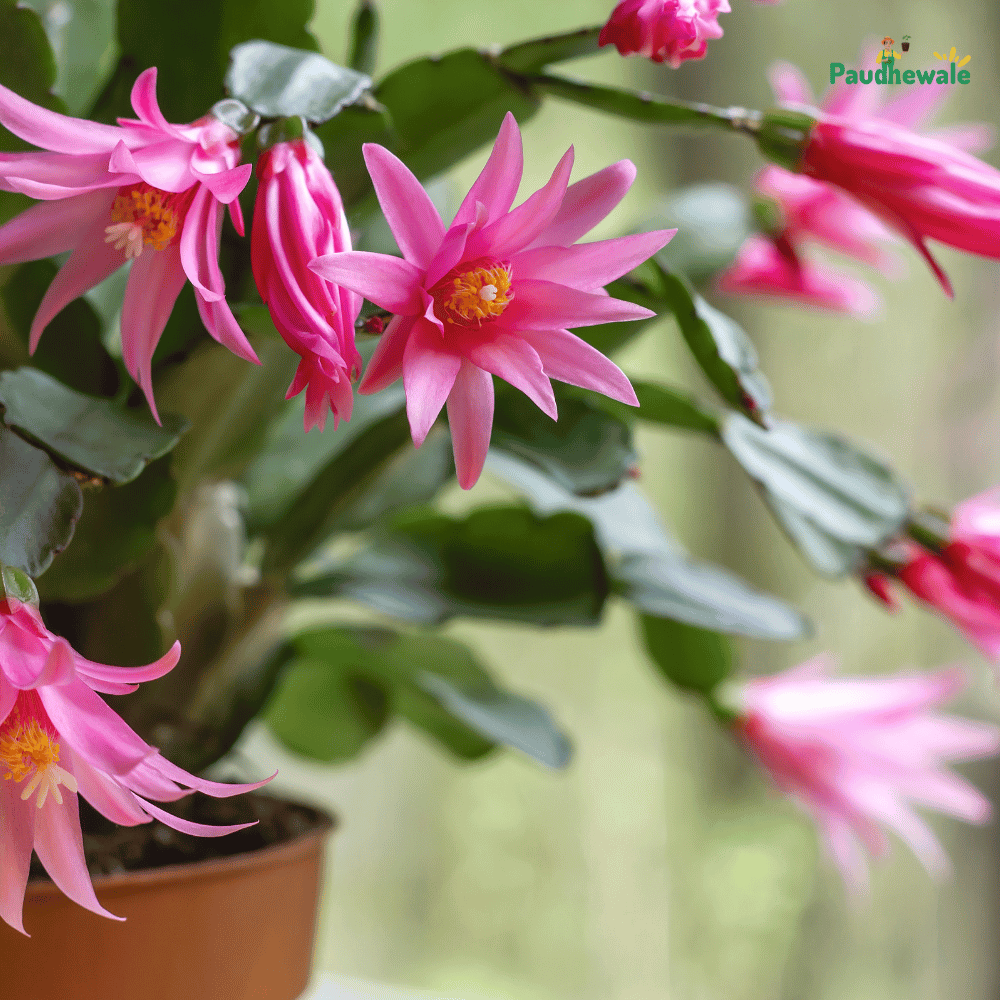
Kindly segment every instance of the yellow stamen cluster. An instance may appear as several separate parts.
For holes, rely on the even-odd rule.
[[[115,249],[124,249],[128,259],[139,257],[145,245],[152,246],[154,250],[164,250],[176,235],[181,220],[176,196],[143,184],[120,190],[113,204],[111,211],[112,224],[106,227],[105,243],[114,243]]]
[[[0,764],[8,770],[3,778],[19,783],[29,779],[21,794],[21,799],[26,801],[38,789],[38,808],[43,806],[50,792],[58,805],[62,805],[62,796],[58,786],[64,785],[72,792],[77,792],[77,783],[73,775],[58,765],[60,748],[46,729],[34,718],[24,721],[16,709],[0,729]]]
[[[509,266],[496,265],[491,267],[478,266],[454,276],[444,282],[438,299],[445,315],[440,317],[461,325],[480,325],[485,321],[499,317],[514,297],[512,286],[512,274]]]

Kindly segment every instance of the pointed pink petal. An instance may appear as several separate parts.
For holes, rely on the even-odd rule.
[[[66,305],[98,284],[124,264],[126,260],[124,251],[104,242],[105,228],[109,221],[109,217],[100,217],[82,236],[76,248],[51,283],[41,303],[32,323],[29,340],[29,349],[34,352],[44,329]]]
[[[676,228],[566,247],[540,247],[523,251],[512,259],[512,268],[517,279],[535,279],[551,281],[582,290],[595,290],[622,276],[647,260],[665,246],[676,233]]]
[[[196,290],[195,297],[200,316],[206,329],[213,338],[228,349],[238,357],[255,364],[260,364],[260,360],[241,329],[225,299],[217,301],[207,302],[203,299],[201,292]]]
[[[406,344],[403,359],[403,375],[407,413],[414,442],[417,447],[421,445],[447,399],[461,365],[461,358],[452,351],[446,350],[440,332],[428,321],[421,319],[416,322]]]
[[[149,818],[138,807],[131,793],[116,781],[92,766],[69,749],[69,767],[77,782],[80,795],[109,820],[121,826],[133,826],[149,822]]]
[[[18,693],[18,689],[8,682],[3,672],[0,670],[0,725],[4,722],[12,709],[17,699]]]
[[[816,102],[809,83],[797,66],[787,62],[780,61],[773,64],[768,71],[768,79],[776,101],[780,104],[787,104],[812,105]]]
[[[923,771],[909,779],[901,779],[895,782],[900,794],[920,805],[974,824],[983,824],[989,821],[992,810],[991,803],[979,790],[957,775],[947,772],[931,772]]]
[[[242,209],[240,202],[238,198],[234,198],[228,205],[231,220],[235,230],[240,237],[245,236],[245,227]]]
[[[252,164],[242,164],[231,169],[210,173],[194,172],[194,176],[208,189],[217,201],[223,204],[230,205],[246,187],[252,172]]]
[[[225,783],[212,781],[198,777],[185,771],[157,753],[143,761],[143,767],[157,772],[172,781],[216,798],[227,798],[257,790],[272,781],[277,773],[257,782],[243,783]]]
[[[130,177],[119,177],[109,174],[107,153],[73,155],[47,152],[25,152],[10,154],[0,154],[0,189],[20,192],[41,200],[59,200],[79,194],[110,187],[116,188],[130,182]]]
[[[827,848],[847,887],[855,897],[865,896],[869,890],[869,872],[868,863],[863,850],[849,823],[837,814],[825,811],[816,817],[818,827]]]
[[[477,202],[486,208],[486,223],[495,221],[509,211],[517,194],[523,171],[523,153],[521,132],[513,115],[509,111],[504,118],[499,134],[487,163],[460,206],[452,225],[475,223],[477,219]],[[436,283],[430,280],[429,285]]]
[[[413,315],[423,312],[423,301],[419,293],[422,271],[408,261],[388,255],[361,251],[346,251],[322,256],[310,262],[309,267],[328,281],[346,288],[363,296],[382,308],[394,313]]]
[[[530,246],[568,246],[574,243],[605,218],[621,201],[630,188],[636,177],[636,168],[630,160],[622,160],[570,186],[559,210],[552,222],[533,240]]]
[[[151,366],[152,358],[177,298],[186,280],[177,245],[173,243],[160,252],[148,247],[134,262],[128,279],[121,315],[122,356],[127,370],[143,391],[154,417],[160,422],[153,396]]]
[[[974,123],[972,124],[957,124],[936,129],[928,133],[929,137],[970,153],[981,153],[987,151],[993,147],[996,141],[996,129],[991,125],[984,123]]]
[[[40,259],[58,254],[76,247],[98,219],[106,220],[117,192],[100,190],[79,195],[54,202],[44,202],[34,205],[0,227],[0,263],[7,264]]]
[[[41,809],[36,808],[35,850],[46,871],[62,892],[76,903],[99,915],[117,920],[123,920],[103,908],[97,900],[85,860],[79,816],[78,796],[64,787],[60,790],[64,800],[61,806],[50,795]]]
[[[150,67],[141,73],[137,78],[131,91],[130,98],[132,106],[138,118],[145,124],[169,134],[173,135],[176,128],[166,121],[159,107],[156,95],[157,67]]]
[[[182,819],[154,805],[138,796],[134,796],[143,809],[166,825],[181,832],[191,835],[203,837],[219,837],[245,829],[256,825],[258,821],[224,826],[215,826],[197,823]]]
[[[404,257],[419,268],[426,269],[436,253],[445,234],[444,225],[436,208],[419,181],[404,164],[384,147],[374,144],[364,144],[363,153],[380,204],[389,226]]]
[[[490,443],[494,406],[493,376],[464,359],[447,401],[447,411],[458,480],[462,489],[471,489],[480,477]]]
[[[433,287],[440,281],[462,260],[469,234],[472,229],[472,224],[464,224],[452,227],[445,236],[440,248],[430,265],[422,282],[422,286],[429,289]]]
[[[217,246],[213,246],[214,228],[216,223],[218,204],[206,188],[199,188],[192,201],[184,220],[179,246],[180,257],[185,275],[206,302],[219,301],[224,295],[224,288],[220,288],[221,275],[219,271]]]
[[[655,313],[637,304],[612,298],[606,294],[585,291],[548,281],[529,279],[519,280],[515,277],[515,298],[503,313],[502,326],[515,332],[528,329],[541,330],[582,327],[610,322],[630,321],[655,317]]]
[[[32,145],[57,152],[77,154],[84,153],[109,152],[124,136],[121,128],[65,116],[38,106],[5,87],[0,86],[0,121],[8,130]]]
[[[11,780],[0,780],[0,876],[0,918],[16,930],[25,934],[22,913],[34,838],[37,808],[34,801],[26,802],[20,799],[21,785]]]
[[[507,333],[499,333],[480,343],[462,344],[462,350],[465,357],[475,365],[497,376],[522,391],[545,413],[553,419],[557,419],[557,408],[551,384],[545,373],[539,356],[529,344],[518,336]]]
[[[56,637],[44,666],[35,683],[36,686],[51,685],[62,685],[74,680],[75,674],[74,653],[68,642],[60,637]]]
[[[572,146],[558,163],[548,182],[519,206],[498,220],[471,234],[467,243],[466,260],[488,255],[498,260],[510,256],[525,248],[555,220],[567,193],[567,187],[574,160],[574,150]]]
[[[385,388],[402,377],[402,366],[405,347],[416,320],[413,316],[394,316],[382,335],[358,387],[359,394],[373,394]]]
[[[160,678],[170,672],[179,661],[181,653],[180,642],[175,642],[166,655],[151,664],[135,667],[119,667],[95,663],[84,658],[78,654],[74,654],[76,670],[79,676],[85,680],[91,688],[103,693],[116,694],[130,693],[135,690],[138,684]]]
[[[638,400],[627,376],[610,360],[586,342],[566,330],[547,331],[521,331],[520,336],[532,346],[540,358],[546,375],[551,378],[569,384],[596,391],[629,405],[638,406]]]

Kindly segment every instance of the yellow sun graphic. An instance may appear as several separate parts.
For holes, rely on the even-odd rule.
[[[957,51],[955,46],[952,46],[949,54],[943,55],[935,51],[934,55],[938,60],[948,62],[956,62]],[[966,65],[971,59],[971,55],[967,55],[957,62],[957,68],[960,68]]]

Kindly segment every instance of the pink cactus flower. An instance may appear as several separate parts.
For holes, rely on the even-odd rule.
[[[954,511],[951,524],[951,539],[941,552],[934,554],[912,543],[908,546],[909,560],[897,576],[914,595],[954,622],[989,659],[1000,664],[1000,486],[963,501]]]
[[[745,240],[732,265],[718,276],[717,288],[721,293],[754,297],[783,299],[822,309],[865,316],[874,316],[878,306],[878,297],[866,284],[818,261],[805,259],[786,239],[754,235]]]
[[[723,31],[717,20],[718,14],[731,12],[728,0],[623,0],[616,7],[599,37],[600,46],[614,44],[621,55],[639,54],[659,63],[666,62],[676,70],[684,60],[704,59],[708,40],[722,37]]]
[[[521,135],[513,116],[508,113],[487,164],[460,207],[448,229],[414,175],[384,147],[368,144],[363,151],[384,213],[404,258],[354,251],[323,256],[309,264],[325,279],[363,295],[393,315],[358,389],[372,394],[403,377],[411,435],[419,447],[446,401],[459,481],[467,490],[479,479],[490,440],[494,402],[492,374],[521,390],[554,420],[558,416],[550,378],[600,392],[627,404],[638,405],[630,383],[618,367],[567,328],[647,318],[650,310],[609,297],[602,287],[647,259],[667,243],[676,230],[661,231],[578,245],[573,244],[617,206],[635,178],[635,167],[623,160],[567,188],[574,153],[570,148],[545,186],[511,211],[523,167]]]
[[[862,845],[873,857],[884,854],[888,846],[883,827],[895,831],[933,875],[946,874],[949,862],[932,831],[910,806],[915,803],[975,824],[986,823],[990,814],[989,802],[962,778],[948,770],[945,762],[989,756],[1000,748],[1000,733],[992,726],[938,713],[933,709],[959,691],[965,681],[960,670],[945,670],[923,675],[854,679],[828,679],[831,661],[823,655],[780,675],[752,680],[742,687],[736,731],[781,791],[799,803],[813,819],[828,850],[848,886],[858,892],[867,886],[868,867]]]
[[[138,77],[130,95],[138,120],[121,119],[117,127],[76,119],[39,107],[0,85],[0,122],[19,137],[47,151],[0,154],[0,189],[24,193],[41,201],[0,228],[0,264],[33,260],[72,251],[43,298],[30,330],[30,347],[33,352],[47,324],[68,304],[127,263],[132,262],[121,317],[123,359],[130,374],[142,388],[155,416],[151,371],[152,356],[185,279],[193,284],[201,317],[210,335],[241,357],[257,363],[254,352],[228,306],[218,256],[224,205],[229,207],[234,226],[242,234],[243,222],[237,197],[248,181],[252,166],[240,164],[239,135],[211,115],[189,125],[172,125],[163,118],[155,96],[156,70],[152,67]]]
[[[324,281],[306,265],[317,256],[351,250],[351,238],[340,194],[329,171],[304,138],[280,143],[264,152],[258,162],[259,185],[251,236],[252,267],[257,286],[284,341],[303,358],[288,393],[288,398],[306,390],[305,429],[324,428],[328,411],[334,414],[334,425],[351,417],[353,399],[352,376],[360,373],[361,359],[355,347],[354,325],[362,305],[362,296]]]
[[[0,600],[0,886],[0,918],[23,934],[22,910],[32,849],[62,892],[82,906],[102,916],[113,917],[97,901],[85,862],[79,814],[78,794],[114,823],[131,826],[157,819],[182,832],[199,836],[221,836],[253,824],[213,827],[180,819],[148,801],[174,801],[196,790],[221,798],[256,789],[265,782],[247,785],[220,784],[195,777],[170,763],[135,734],[96,692],[118,695],[133,692],[139,683],[163,676],[177,664],[181,651],[178,643],[160,660],[142,668],[120,668],[91,662],[74,652],[67,642],[47,631],[36,608],[10,599]]]

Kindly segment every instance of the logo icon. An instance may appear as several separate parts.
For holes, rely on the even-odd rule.
[[[961,60],[956,62],[957,51],[955,46],[952,46],[949,54],[941,54],[936,51],[933,53],[936,59],[948,63],[953,63],[959,69],[965,66],[971,59],[971,55],[965,55]]]

